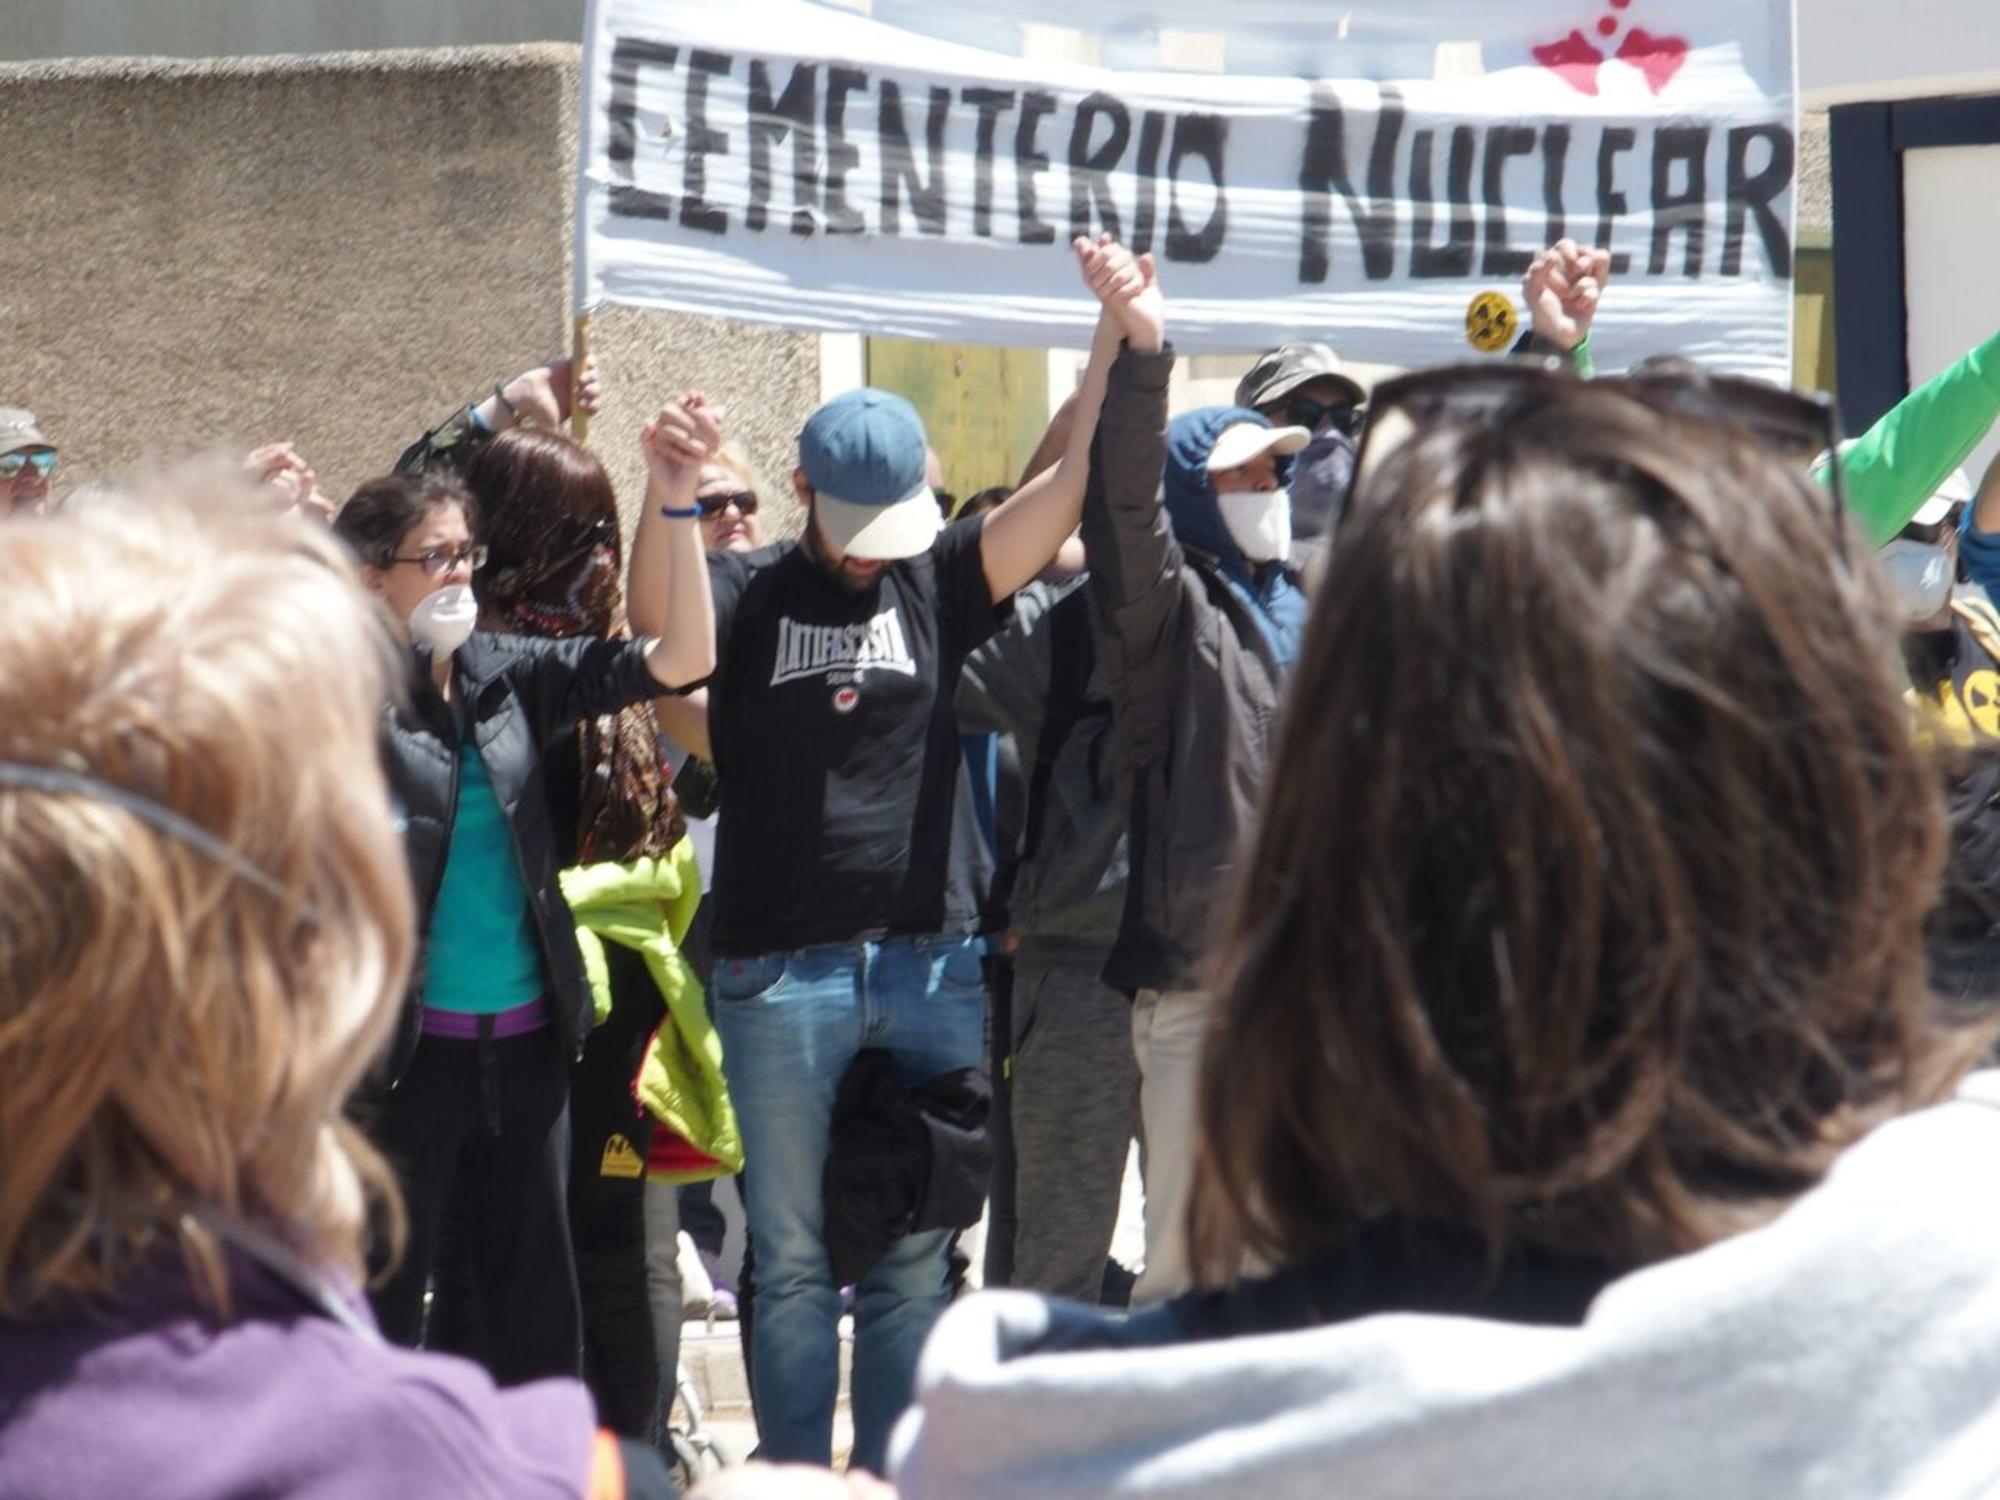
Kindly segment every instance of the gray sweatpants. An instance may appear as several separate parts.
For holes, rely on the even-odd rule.
[[[648,1296],[659,1368],[659,1391],[664,1415],[670,1418],[676,1393],[683,1314],[683,1287],[678,1261],[680,1222],[677,1185],[648,1177],[644,1191]]]
[[[1014,1041],[1011,1106],[1016,1168],[1016,1229],[1012,1285],[1095,1304],[1118,1216],[1121,1189],[1130,1143],[1139,1130],[1140,1076],[1133,1046],[1131,1005],[1121,993],[1103,986],[1092,969],[1040,967],[1017,958],[1013,994]]]

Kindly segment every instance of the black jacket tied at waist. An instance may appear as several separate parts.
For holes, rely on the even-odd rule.
[[[964,1229],[977,1222],[987,1193],[994,1154],[986,1129],[991,1106],[991,1084],[984,1069],[972,1066],[943,1073],[907,1089],[899,1082],[890,1054],[877,1048],[861,1050],[843,1078],[836,1099],[824,1177],[825,1237],[834,1284],[856,1285],[903,1236],[938,1229]]]

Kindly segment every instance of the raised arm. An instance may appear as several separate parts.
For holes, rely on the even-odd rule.
[[[494,387],[492,393],[460,408],[405,449],[394,466],[397,472],[443,467],[462,472],[471,457],[493,435],[523,421],[555,428],[575,410],[594,415],[599,409],[601,385],[595,366],[588,361],[578,370],[568,358],[558,358],[525,371]]]
[[[1583,246],[1565,237],[1537,254],[1523,280],[1523,299],[1531,316],[1531,331],[1518,342],[1515,353],[1555,354],[1568,361],[1579,376],[1589,379],[1594,373],[1590,333],[1603,295],[1612,275],[1612,257],[1608,248]]]
[[[1168,390],[1174,359],[1164,344],[1164,309],[1155,287],[1153,319],[1119,354],[1110,371],[1089,475],[1082,530],[1089,566],[1087,580],[1098,659],[1114,707],[1113,748],[1122,766],[1129,767],[1165,753],[1171,677],[1185,670],[1190,597],[1183,575],[1187,563],[1160,497],[1167,448]]]
[[[633,546],[628,578],[628,615],[635,633],[653,637],[647,663],[660,686],[677,689],[695,685],[713,673],[716,661],[715,621],[696,498],[702,464],[721,447],[719,414],[699,391],[662,410],[641,434],[649,480]]]
[[[982,562],[993,600],[1006,599],[1045,568],[1080,521],[1090,450],[1110,364],[1131,326],[1164,328],[1160,318],[1151,314],[1160,303],[1150,255],[1136,259],[1107,235],[1095,245],[1080,238],[1074,244],[1084,279],[1102,306],[1082,385],[1077,395],[1060,461],[1021,486],[1009,500],[985,517],[981,541]]]
[[[1873,546],[1891,540],[1980,442],[2000,415],[2000,335],[1994,336],[1908,396],[1840,454],[1848,507],[1862,524]]]

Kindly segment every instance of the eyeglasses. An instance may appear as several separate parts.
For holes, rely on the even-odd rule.
[[[705,517],[716,517],[733,504],[743,516],[748,516],[757,513],[759,503],[757,495],[747,490],[697,497],[697,504]]]
[[[1832,401],[1821,393],[1807,394],[1754,380],[1712,374],[1688,362],[1676,360],[1588,382],[1589,388],[1625,396],[1653,410],[1738,432],[1764,448],[1807,469],[1825,454],[1836,550],[1846,562],[1846,499],[1839,457],[1839,428]],[[1379,465],[1384,441],[1392,448],[1402,439],[1382,435],[1393,428],[1392,413],[1417,426],[1443,421],[1459,425],[1497,426],[1557,393],[1578,388],[1580,380],[1561,360],[1447,367],[1398,377],[1374,387],[1356,468],[1359,477]]]
[[[58,454],[53,450],[19,451],[0,456],[0,483],[14,481],[31,467],[39,479],[48,480],[58,467]]]
[[[469,563],[472,570],[477,571],[485,566],[488,558],[488,548],[484,545],[468,545],[456,548],[433,548],[415,556],[391,556],[388,561],[393,564],[412,564],[420,566],[426,575],[433,578],[440,577],[464,563]]]

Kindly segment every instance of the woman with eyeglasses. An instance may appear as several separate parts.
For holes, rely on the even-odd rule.
[[[1357,480],[1304,641],[1231,905],[1201,1062],[1188,1249],[1201,1290],[1121,1323],[1027,1298],[987,1298],[948,1313],[924,1354],[926,1378],[895,1475],[904,1499],[1255,1494],[1268,1500],[1403,1496],[1992,1495],[2000,1478],[2000,1216],[1989,1184],[2000,1141],[2000,1073],[1974,1073],[1996,1021],[1941,1004],[1926,982],[1922,924],[1937,895],[1947,833],[1934,761],[1911,730],[1896,601],[1839,501],[1802,471],[1825,415],[1791,393],[1658,378],[1593,383],[1512,366],[1432,372],[1377,387]]]
[[[503,1384],[578,1371],[581,1336],[577,1281],[566,1216],[570,1069],[588,1037],[596,1009],[558,872],[574,855],[574,834],[559,829],[545,772],[551,747],[579,725],[701,681],[714,667],[713,629],[691,462],[682,464],[677,491],[645,511],[634,543],[633,566],[668,595],[669,631],[661,640],[623,640],[591,634],[539,640],[481,630],[472,578],[488,561],[478,502],[462,481],[442,468],[367,482],[350,498],[333,523],[412,651],[406,692],[384,712],[383,753],[405,840],[423,947],[407,1004],[373,1101],[371,1129],[397,1169],[410,1211],[409,1250],[374,1299],[387,1336],[413,1347],[425,1338],[425,1291],[447,1232],[463,1245],[482,1360]],[[544,540],[587,582],[549,606],[560,611],[603,583],[595,528]]]

